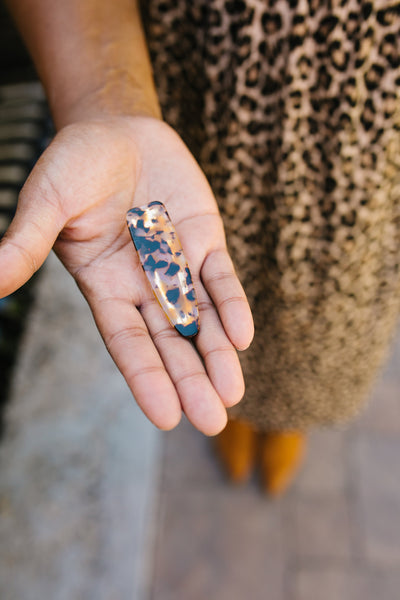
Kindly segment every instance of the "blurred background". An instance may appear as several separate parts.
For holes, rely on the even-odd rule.
[[[45,147],[51,134],[51,124],[42,91],[36,80],[36,75],[28,55],[8,17],[2,2],[0,0],[0,240],[15,212],[19,190],[33,166]],[[28,312],[33,295],[34,280],[20,292],[9,298],[0,300],[0,407],[6,399],[15,356],[25,320],[24,315]],[[0,421],[2,415],[0,408]]]
[[[15,295],[0,301],[0,409],[3,423],[0,440],[0,599],[7,600],[240,600],[245,597],[254,600],[399,600],[400,586],[400,334],[393,347],[391,357],[362,416],[347,426],[311,433],[307,458],[294,485],[284,497],[274,500],[263,495],[256,474],[246,486],[234,487],[227,482],[214,459],[210,440],[194,430],[184,419],[175,431],[162,434],[147,421],[135,405],[126,386],[103,347],[88,308],[75,285],[53,255],[37,277]],[[14,214],[19,188],[53,133],[42,91],[26,54],[0,3],[0,237]]]

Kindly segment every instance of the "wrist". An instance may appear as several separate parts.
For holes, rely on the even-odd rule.
[[[51,0],[6,0],[34,61],[37,71],[46,91],[54,121],[57,129],[77,121],[109,116],[145,114],[162,118],[153,80],[151,64],[141,20],[139,0],[116,0],[110,3],[99,0],[69,0],[65,2],[55,2]]]
[[[112,73],[103,74],[102,81],[80,86],[66,93],[61,89],[47,89],[47,94],[56,129],[59,129],[67,125],[84,120],[89,120],[112,116],[131,116],[142,115],[162,119],[162,114],[156,91],[151,80],[147,86],[140,85],[128,71],[120,69],[113,69]]]

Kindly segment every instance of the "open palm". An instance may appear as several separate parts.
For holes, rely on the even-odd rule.
[[[178,135],[166,124],[153,118],[137,116],[115,118],[71,125],[60,132],[38,162],[21,192],[17,213],[0,247],[0,296],[8,295],[24,283],[43,262],[53,246],[60,259],[73,276],[88,302],[106,346],[126,380],[136,400],[150,420],[160,428],[170,429],[179,422],[182,410],[198,429],[209,435],[218,433],[226,423],[226,407],[237,403],[243,395],[244,387],[236,349],[246,349],[253,335],[252,319],[246,299],[226,250],[223,228],[213,194],[200,168]],[[193,342],[182,337],[171,326],[153,295],[130,239],[125,218],[127,210],[156,200],[164,203],[175,225],[191,270],[199,303],[200,331]]]

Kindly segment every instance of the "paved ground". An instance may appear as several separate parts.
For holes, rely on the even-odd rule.
[[[206,440],[184,423],[175,431],[163,436],[163,462],[151,600],[202,600],[206,597],[221,600],[249,598],[253,600],[399,600],[400,590],[400,338],[390,362],[376,389],[368,408],[357,422],[342,430],[316,431],[311,435],[308,457],[293,489],[281,500],[271,501],[260,493],[256,476],[247,488],[231,489],[221,476]]]
[[[158,479],[160,440],[159,432],[147,421],[133,402],[129,391],[102,345],[88,308],[71,278],[52,254],[38,282],[35,305],[31,314],[5,418],[5,432],[0,444],[0,599],[5,600],[132,600],[146,598],[149,578],[146,568],[150,563],[148,552],[154,520],[152,513]]]

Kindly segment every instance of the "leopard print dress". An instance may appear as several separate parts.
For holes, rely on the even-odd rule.
[[[246,397],[232,413],[265,429],[306,428],[345,422],[358,413],[382,364],[395,328],[400,306],[400,4],[390,0],[149,0],[143,3],[143,19],[164,118],[180,133],[206,174],[217,199],[225,225],[229,249],[252,306],[256,328],[255,340],[249,350],[240,354],[246,381]]]

